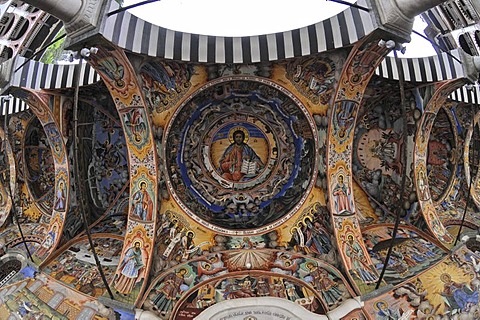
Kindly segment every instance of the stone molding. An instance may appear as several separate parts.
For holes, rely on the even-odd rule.
[[[403,42],[410,42],[411,38],[410,36],[413,28],[414,18],[408,16],[400,9],[395,0],[370,0],[373,14],[375,19],[378,23],[380,28],[392,34],[392,36],[398,37]]]
[[[464,77],[470,81],[470,82],[474,83],[479,80],[480,66],[480,57],[478,56],[472,56],[470,55],[460,48],[459,47],[460,58],[462,62],[462,67],[464,71]]]
[[[11,79],[13,74],[13,70],[15,63],[15,57],[8,59],[0,64],[0,94],[2,94],[9,87]]]
[[[100,18],[100,14],[103,10],[102,9],[104,1],[98,0],[82,0],[82,6],[75,16],[70,20],[64,22],[65,28],[67,33],[70,38],[75,38],[83,34],[88,33],[96,28],[99,23]]]

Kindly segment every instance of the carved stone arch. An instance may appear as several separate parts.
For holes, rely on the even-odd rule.
[[[15,250],[12,250],[0,257],[0,288],[4,285],[16,275],[22,269],[27,266],[26,258],[22,253]]]
[[[32,255],[35,262],[39,264],[43,263],[52,253],[59,243],[61,235],[63,230],[66,214],[68,212],[69,202],[70,171],[65,142],[51,109],[50,108],[50,100],[52,96],[37,91],[26,89],[19,89],[15,88],[12,93],[26,102],[32,111],[38,118],[46,134],[53,157],[55,174],[53,210],[51,216],[42,215],[39,223],[45,225],[46,231],[39,249]]]
[[[318,320],[326,320],[331,319],[325,315],[318,315],[303,308],[299,305],[290,301],[285,301],[285,299],[270,297],[258,297],[254,298],[246,298],[234,301],[227,300],[214,305],[202,312],[196,319],[209,320],[215,319],[230,318],[234,319],[237,315],[239,319],[258,319],[281,318],[295,320],[305,319]]]
[[[4,160],[3,166],[8,166],[8,176],[6,172],[0,172],[3,177],[0,180],[0,226],[3,226],[10,213],[12,207],[14,195],[12,194],[16,187],[16,164],[15,159],[11,145],[7,135],[5,134],[4,130],[0,127],[0,135],[1,145],[0,152],[4,153],[3,154]],[[7,170],[7,168],[0,166],[0,170]],[[9,177],[8,182],[5,178]]]
[[[115,300],[133,305],[137,303],[146,287],[146,281],[153,258],[158,189],[156,149],[152,131],[151,121],[147,106],[134,70],[124,51],[112,46],[99,47],[98,53],[90,55],[88,61],[102,78],[114,101],[124,130],[128,154],[130,181],[130,200],[127,227],[119,266],[116,271],[115,277],[111,284]],[[136,251],[140,256],[138,261],[142,266],[138,265],[138,273],[129,285],[123,282],[127,280],[122,274],[123,267]],[[144,205],[143,209],[136,206],[134,202],[140,199]],[[137,243],[140,248],[135,250]]]
[[[378,45],[381,36],[374,33],[355,44],[344,65],[330,110],[327,145],[327,177],[329,205],[334,228],[334,232],[337,246],[347,274],[358,293],[366,293],[372,291],[375,287],[378,277],[364,243],[356,210],[353,195],[353,182],[352,167],[353,143],[357,114],[365,90],[375,70],[385,57],[389,50]]]
[[[186,292],[178,301],[173,308],[173,310],[169,317],[174,319],[179,316],[188,299],[194,296],[201,296],[202,288],[210,286],[217,288],[223,287],[218,283],[235,283],[236,286],[241,283],[248,283],[254,282],[257,278],[257,285],[263,278],[269,286],[269,279],[281,279],[282,283],[286,283],[286,291],[296,288],[297,295],[300,287],[305,292],[310,292],[310,295],[300,298],[295,302],[299,304],[303,299],[305,304],[309,303],[317,307],[312,312],[317,316],[321,314],[326,314],[328,310],[321,296],[321,292],[316,290],[311,284],[292,276],[258,270],[250,270],[241,272],[234,272],[221,276],[212,278],[207,281],[201,282]],[[236,293],[234,288],[227,300],[234,300],[254,297],[261,298],[258,294],[253,291],[254,284],[252,283],[250,287],[245,286],[238,290],[240,292],[245,295],[244,297],[240,294]],[[287,297],[284,297],[283,300],[290,301],[287,292]],[[250,289],[251,293],[247,293]],[[316,303],[310,303],[316,301]]]
[[[436,89],[432,97],[426,106],[420,122],[415,141],[413,160],[414,164],[414,177],[418,200],[420,208],[429,230],[445,246],[451,248],[454,244],[454,239],[444,226],[437,212],[435,204],[431,198],[429,188],[426,171],[427,166],[428,142],[437,112],[442,108],[451,93],[466,83],[466,79],[461,79],[451,80],[441,83]]]

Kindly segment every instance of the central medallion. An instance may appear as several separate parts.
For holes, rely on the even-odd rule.
[[[205,135],[204,145],[211,146],[208,148],[204,148],[202,156],[206,165],[208,171],[215,180],[227,189],[238,190],[250,190],[255,186],[266,180],[276,165],[277,160],[276,157],[278,148],[274,137],[269,127],[255,116],[247,113],[243,114],[239,113],[228,113],[211,126],[209,134]]]
[[[243,77],[241,79],[231,78],[214,81],[202,88],[178,109],[168,127],[165,144],[166,165],[169,169],[167,183],[174,198],[189,215],[204,226],[221,233],[230,234],[251,234],[264,232],[282,223],[300,207],[312,185],[312,177],[316,172],[316,135],[312,120],[300,102],[286,90],[272,83]]]

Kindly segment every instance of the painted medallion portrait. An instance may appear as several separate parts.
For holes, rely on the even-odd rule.
[[[268,141],[261,131],[257,128],[247,123],[242,123],[239,125],[235,124],[231,124],[224,127],[214,137],[212,145],[212,159],[217,168],[217,172],[225,179],[229,181],[236,182],[248,181],[256,178],[259,174],[264,169],[268,159]],[[227,138],[229,144],[225,147],[225,138]],[[221,149],[224,149],[219,158]]]
[[[266,231],[271,224],[279,225],[299,208],[313,186],[317,149],[315,126],[307,111],[299,101],[277,85],[252,80],[237,80],[232,78],[219,80],[199,90],[177,110],[167,130],[168,139],[165,143],[166,166],[169,170],[168,185],[175,200],[200,223],[218,232],[239,234],[246,229],[249,233]]]

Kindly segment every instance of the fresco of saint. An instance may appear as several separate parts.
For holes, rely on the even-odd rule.
[[[140,188],[133,196],[132,211],[132,215],[136,218],[146,221],[151,221],[153,214],[153,203],[149,194],[147,190],[147,183],[143,181],[139,184]]]
[[[371,267],[367,264],[367,260],[364,252],[360,244],[357,242],[352,234],[349,234],[344,244],[345,245],[344,249],[345,255],[349,258],[349,262],[353,272],[360,279],[365,283],[375,283],[378,279],[378,277]]]
[[[116,280],[114,285],[116,290],[120,293],[125,295],[131,293],[135,286],[140,276],[140,270],[144,268],[144,265],[142,255],[141,243],[138,241],[136,241],[133,246],[129,248],[126,252],[123,260],[121,263],[121,271]]]
[[[344,215],[349,215],[353,213],[351,202],[351,193],[350,189],[347,184],[346,185],[344,181],[344,177],[341,173],[337,178],[337,183],[333,190],[333,194],[335,198],[335,214]]]
[[[65,188],[64,190],[65,185],[63,181],[61,181],[58,186],[56,194],[56,197],[54,209],[58,211],[64,211],[65,209],[66,198],[65,193]]]
[[[219,162],[221,168],[219,168],[223,178],[232,181],[242,181],[243,178],[254,178],[264,168],[264,164],[253,148],[248,145],[245,141],[246,136],[244,131],[240,129],[233,132],[233,141],[225,150]]]
[[[48,232],[41,246],[36,253],[36,256],[42,258],[46,255],[55,243],[57,236],[57,231],[58,227],[55,225],[53,225],[52,230]]]

